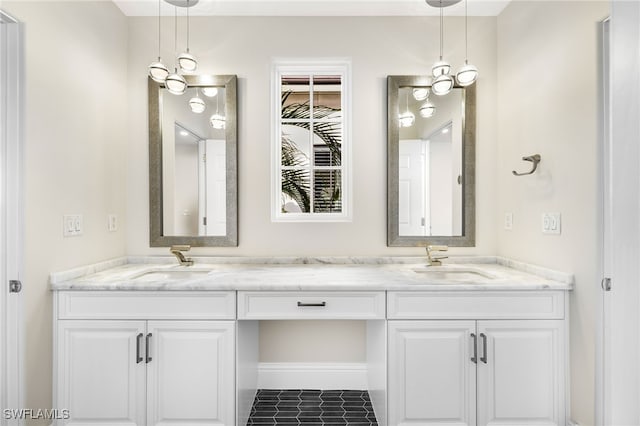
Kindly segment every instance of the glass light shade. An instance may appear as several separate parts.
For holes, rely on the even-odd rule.
[[[197,113],[201,113],[205,111],[206,107],[204,100],[203,100],[197,96],[190,99],[189,102],[192,112]]]
[[[426,103],[421,106],[419,110],[421,117],[425,118],[429,118],[433,116],[436,110],[436,108],[434,104],[429,101],[426,102]]]
[[[149,75],[153,80],[159,83],[164,83],[169,73],[167,68],[161,61],[159,57],[157,61],[153,62],[148,66]]]
[[[413,96],[415,100],[420,101],[427,99],[427,98],[429,94],[429,89],[427,88],[414,88],[413,91]]]
[[[215,129],[224,129],[226,125],[226,121],[225,117],[220,115],[216,113],[210,117],[210,122],[211,126]]]
[[[198,65],[196,58],[192,54],[187,51],[179,55],[177,59],[178,64],[180,68],[183,72],[188,72],[188,73],[196,71]]]
[[[187,83],[185,79],[180,75],[175,72],[168,75],[165,81],[165,85],[169,92],[175,95],[183,95],[187,88]]]
[[[201,90],[202,94],[208,97],[214,97],[217,95],[218,91],[218,89],[214,87],[203,87],[205,88],[201,88]]]
[[[473,65],[469,64],[465,62],[465,65],[457,72],[456,76],[456,80],[460,86],[468,86],[472,84],[477,80],[478,74],[478,69]]]
[[[450,75],[442,74],[433,81],[431,89],[435,95],[442,96],[448,94],[452,89],[454,85],[454,79]]]
[[[414,124],[415,120],[415,118],[414,114],[409,111],[407,111],[399,115],[399,123],[400,127],[410,127]]]
[[[433,65],[432,69],[432,73],[433,77],[438,77],[442,75],[448,75],[450,72],[451,68],[450,64],[445,61],[441,60],[440,60]]]

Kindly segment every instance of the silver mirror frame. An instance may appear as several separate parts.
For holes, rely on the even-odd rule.
[[[225,132],[226,166],[226,236],[169,236],[163,235],[163,221],[162,154],[162,126],[160,90],[165,88],[164,84],[158,83],[148,77],[149,145],[149,187],[150,247],[168,247],[173,245],[184,244],[194,247],[215,246],[238,247],[237,142],[237,75],[185,75],[189,87],[207,87],[211,86],[224,87],[226,124]]]
[[[463,89],[463,115],[462,119],[463,129],[463,162],[464,166],[462,178],[463,194],[462,206],[464,214],[462,236],[399,236],[399,124],[398,115],[393,111],[399,111],[399,89],[405,87],[431,87],[431,76],[387,76],[388,101],[387,110],[387,156],[387,247],[419,247],[434,244],[442,244],[454,247],[470,247],[475,246],[475,149],[476,127],[476,84],[465,87],[457,86],[453,87]]]

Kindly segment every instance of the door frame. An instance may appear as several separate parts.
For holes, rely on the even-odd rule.
[[[4,408],[22,408],[24,400],[24,379],[23,292],[9,293],[9,280],[23,280],[23,242],[24,238],[23,213],[23,158],[24,64],[23,27],[17,20],[0,10],[0,22],[2,35],[0,49],[0,126],[3,130],[0,134],[0,196],[1,200],[0,221],[3,237],[0,242],[0,378],[0,405]],[[1,426],[15,426],[24,424],[22,419],[5,419],[3,415],[0,421]]]

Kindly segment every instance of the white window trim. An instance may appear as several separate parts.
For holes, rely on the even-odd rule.
[[[351,60],[343,58],[302,59],[298,58],[294,59],[279,58],[272,60],[271,82],[271,222],[352,222],[352,184],[351,93]],[[285,213],[280,212],[281,202],[281,183],[280,179],[281,173],[280,143],[281,127],[279,112],[281,104],[281,75],[290,73],[339,74],[343,76],[342,106],[343,122],[342,160],[342,177],[343,181],[342,194],[342,213]]]

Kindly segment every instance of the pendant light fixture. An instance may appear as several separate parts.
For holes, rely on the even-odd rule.
[[[420,101],[427,99],[429,93],[429,89],[427,88],[414,88],[412,93],[415,100]]]
[[[444,6],[441,0],[439,1],[440,17],[440,56],[438,61],[432,66],[432,74],[435,79],[433,80],[431,89],[434,94],[440,96],[448,94],[454,86],[454,82],[453,78],[450,74],[451,67],[449,63],[443,60],[443,10]]]
[[[205,87],[201,89],[203,94],[204,95],[208,97],[213,97],[217,95],[218,91],[219,90],[215,87]]]
[[[215,129],[224,129],[226,126],[226,120],[224,116],[220,115],[218,111],[219,107],[219,100],[220,96],[216,100],[216,113],[211,116],[210,119],[210,125]]]
[[[175,95],[180,95],[184,94],[187,88],[187,83],[183,76],[179,75],[177,69],[177,63],[174,67],[174,72],[168,75],[165,81],[165,85],[169,92]],[[176,5],[174,16],[174,40],[175,44],[174,46],[176,52],[177,50],[177,7]]]
[[[190,99],[189,102],[190,107],[192,111],[193,112],[199,114],[205,111],[206,107],[204,100],[199,97],[199,92],[197,87],[196,89],[196,96]]]
[[[187,33],[186,37],[187,41],[186,50],[187,51],[180,54],[177,59],[180,68],[183,72],[190,73],[195,72],[198,64],[196,58],[191,54],[189,49],[190,21],[189,11],[190,5],[190,0],[187,0],[186,10],[187,16]]]
[[[472,84],[477,80],[478,74],[478,70],[475,66],[468,63],[468,26],[467,22],[468,18],[467,0],[465,0],[465,65],[457,72],[456,76],[456,80],[460,86],[468,86]]]
[[[436,108],[436,106],[428,99],[429,92],[427,92],[427,96],[425,98],[426,102],[419,108],[419,112],[422,118],[429,118],[433,116],[435,114]]]
[[[414,124],[415,120],[415,115],[411,112],[409,111],[408,104],[408,102],[409,94],[407,90],[406,101],[406,111],[403,113],[399,114],[398,118],[399,120],[399,126],[402,128],[410,127]]]
[[[158,0],[158,56],[157,61],[152,62],[148,68],[149,76],[155,81],[159,83],[163,83],[169,74],[167,67],[162,63],[161,56],[161,1],[163,0]]]

